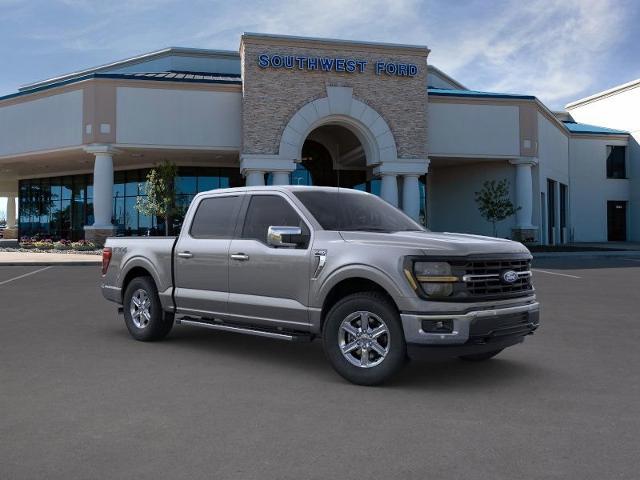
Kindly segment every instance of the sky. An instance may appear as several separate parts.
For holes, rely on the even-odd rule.
[[[315,0],[246,1],[183,0],[0,0],[0,95],[15,92],[20,85],[170,46],[238,50],[240,34],[245,31],[426,45],[432,50],[427,61],[455,78],[470,89],[535,95],[551,109],[560,109],[568,102],[640,77],[640,1],[632,0]]]

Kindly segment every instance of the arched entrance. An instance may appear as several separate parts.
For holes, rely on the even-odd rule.
[[[265,177],[268,183],[277,184],[322,185],[355,188],[377,194],[392,205],[400,207],[415,220],[424,217],[424,183],[418,179],[428,171],[428,160],[419,158],[399,158],[395,138],[383,116],[363,102],[353,97],[353,91],[351,87],[327,86],[327,97],[315,99],[304,105],[290,117],[281,134],[279,147],[276,154],[245,153],[241,155],[240,167],[248,186],[264,185]]]
[[[316,128],[309,133],[302,146],[301,157],[296,169],[292,174],[291,180],[293,184],[353,188],[379,194],[379,180],[374,178],[372,174],[373,168],[367,165],[364,147],[358,137],[348,128],[342,125],[330,123]]]

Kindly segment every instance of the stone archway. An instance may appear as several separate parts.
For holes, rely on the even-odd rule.
[[[317,99],[306,104],[293,115],[284,129],[281,138],[278,155],[282,159],[300,162],[303,145],[309,134],[314,130],[323,125],[338,125],[349,129],[359,140],[364,150],[367,165],[373,166],[388,162],[397,162],[397,150],[396,143],[390,128],[382,116],[366,104],[354,98],[350,87],[327,86],[327,97]]]

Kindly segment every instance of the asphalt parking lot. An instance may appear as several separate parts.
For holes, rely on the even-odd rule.
[[[543,308],[542,327],[534,336],[483,365],[459,361],[411,362],[391,384],[374,388],[357,387],[344,382],[325,361],[320,343],[299,344],[176,326],[166,341],[149,345],[131,340],[113,305],[103,300],[98,290],[98,267],[0,267],[0,479],[146,478],[269,479],[397,478],[410,479],[638,479],[640,470],[640,259],[575,259],[535,261],[535,281]]]

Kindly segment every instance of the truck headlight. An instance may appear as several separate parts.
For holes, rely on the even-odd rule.
[[[440,297],[450,296],[453,292],[453,283],[458,282],[458,277],[452,275],[451,267],[449,263],[445,262],[414,262],[414,274],[416,279],[420,284],[425,293],[430,296],[442,296]]]

